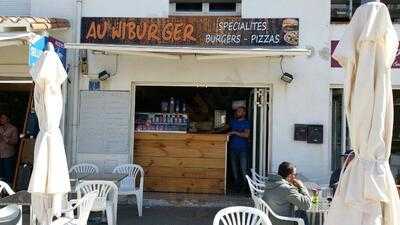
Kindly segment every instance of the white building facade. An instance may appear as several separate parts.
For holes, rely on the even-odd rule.
[[[173,54],[179,57],[167,57],[162,54],[141,54],[120,49],[108,49],[108,54],[99,54],[95,51],[87,51],[87,73],[82,73],[82,61],[78,59],[78,50],[69,49],[68,56],[69,72],[71,83],[67,85],[68,89],[65,133],[67,153],[71,164],[83,161],[104,160],[100,162],[112,161],[113,157],[117,158],[115,162],[122,161],[130,162],[134,161],[132,126],[129,126],[127,152],[118,155],[79,150],[82,121],[82,93],[89,90],[89,82],[97,77],[102,70],[112,73],[111,79],[101,82],[101,91],[119,91],[128,93],[130,99],[134,98],[136,86],[238,87],[263,89],[269,91],[268,114],[268,123],[265,129],[265,150],[257,150],[263,152],[264,168],[272,172],[277,170],[279,163],[283,161],[293,162],[301,173],[311,180],[323,184],[327,183],[340,153],[346,149],[345,120],[333,112],[333,93],[339,93],[343,86],[344,74],[343,69],[331,67],[331,41],[340,39],[347,24],[331,22],[332,1],[310,0],[287,1],[262,0],[222,1],[206,0],[189,2],[203,2],[201,12],[186,11],[177,11],[176,5],[186,1],[152,0],[116,0],[112,1],[100,0],[95,1],[83,0],[60,0],[56,2],[48,0],[16,1],[7,7],[0,7],[0,15],[25,14],[29,11],[31,16],[55,17],[68,19],[72,25],[70,30],[49,32],[54,36],[76,47],[80,40],[81,17],[122,17],[145,18],[167,18],[172,15],[187,16],[199,15],[222,16],[230,15],[245,18],[299,18],[299,43],[296,49],[308,49],[310,54],[297,54],[281,57],[282,53],[275,55],[268,54],[257,57],[214,57],[199,59],[198,54]],[[295,132],[295,124],[322,125],[322,143],[315,144],[294,140]],[[210,2],[236,3],[235,10],[212,13],[207,7]],[[294,75],[294,79],[289,85],[281,80],[281,58],[284,71]],[[400,69],[393,69],[392,73],[394,89],[400,87]],[[131,100],[129,108],[131,122],[135,107]],[[396,23],[399,32],[400,28]]]

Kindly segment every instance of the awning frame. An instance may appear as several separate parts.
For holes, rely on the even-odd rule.
[[[198,60],[218,59],[247,58],[264,57],[282,57],[286,56],[290,57],[297,56],[307,56],[311,55],[311,50],[307,49],[292,48],[288,49],[274,48],[275,49],[257,48],[220,48],[198,47],[176,46],[161,46],[139,45],[123,45],[101,44],[79,43],[66,43],[64,48],[71,49],[84,49],[89,50],[110,52],[113,53],[137,55],[153,57],[158,57],[170,59],[180,59],[182,55],[188,54],[195,55]]]
[[[29,32],[0,32],[0,47],[12,46],[15,45],[15,46],[22,45],[26,44],[29,40],[33,39],[36,35],[36,34]]]

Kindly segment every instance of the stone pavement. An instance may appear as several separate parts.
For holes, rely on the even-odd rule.
[[[137,216],[137,211],[136,207],[130,205],[128,206],[124,205],[119,208],[117,225],[212,225],[212,222],[215,215],[221,208],[199,207],[168,207],[160,206],[148,208],[144,209],[143,214],[141,218]]]
[[[252,201],[248,196],[230,195],[188,194],[164,193],[144,193],[143,217],[138,217],[137,208],[133,197],[127,199],[122,197],[119,201],[118,212],[118,225],[212,225],[212,222],[215,215],[220,209],[231,206],[252,206]],[[24,221],[23,225],[29,225],[29,220],[28,211],[24,209]],[[106,225],[106,223],[96,223],[92,220],[87,225]],[[99,217],[95,214],[90,217]]]

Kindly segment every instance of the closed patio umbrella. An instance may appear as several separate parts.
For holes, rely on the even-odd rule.
[[[397,35],[393,27],[387,7],[381,2],[370,2],[358,7],[345,33],[333,55],[343,67],[346,73],[345,90],[345,108],[349,126],[351,147],[355,150],[355,156],[348,166],[342,173],[338,187],[327,217],[326,225],[400,225],[400,203],[393,176],[390,169],[388,160],[390,156],[391,150],[393,119],[393,104],[391,80],[391,66],[395,58],[398,47],[398,40]]]
[[[39,60],[31,70],[31,75],[35,84],[34,91],[34,101],[39,123],[40,131],[37,137],[34,150],[34,166],[28,190],[32,195],[32,205],[34,213],[41,224],[48,224],[53,215],[60,215],[61,211],[63,196],[71,190],[70,185],[67,162],[65,152],[62,134],[59,128],[63,107],[63,99],[61,89],[61,85],[68,76],[60,60],[51,43],[49,43],[49,49],[42,54]]]

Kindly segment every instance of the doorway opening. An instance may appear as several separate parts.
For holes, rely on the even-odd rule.
[[[158,141],[144,143],[140,140],[134,140],[134,161],[143,164],[146,173],[148,191],[198,193],[230,193],[233,186],[232,170],[230,160],[230,142],[227,143],[227,154],[222,161],[216,158],[220,157],[213,154],[213,149],[217,150],[219,145],[206,140],[201,143],[196,143],[197,147],[192,145],[196,135],[202,135],[210,140],[217,137],[228,137],[229,125],[234,118],[234,109],[240,106],[245,107],[246,117],[250,125],[250,137],[247,138],[248,144],[247,169],[250,176],[250,168],[265,176],[268,166],[269,112],[269,88],[206,87],[135,86],[133,92],[135,97],[133,105],[135,114],[135,138],[137,133],[154,133],[153,138],[172,133],[189,136],[193,139],[184,138],[173,140],[177,146],[175,149],[164,142]],[[198,157],[205,161],[197,168],[196,163],[198,159]],[[187,149],[179,149],[184,145]],[[179,142],[187,143],[182,146]],[[153,184],[159,186],[153,188]],[[181,170],[186,172],[175,172]]]
[[[12,171],[11,180],[8,180],[8,178],[2,178],[4,179],[15,187],[15,181],[18,175],[18,167],[20,163],[22,152],[27,160],[27,158],[33,160],[33,149],[28,149],[23,153],[24,147],[25,146],[23,137],[26,133],[26,128],[27,118],[30,111],[30,102],[32,98],[33,83],[0,83],[0,113],[6,115],[9,119],[9,124],[14,127],[18,130],[18,141],[16,144],[12,144],[8,147],[9,151],[4,158],[11,159],[11,164],[7,165],[8,166],[7,171]]]

